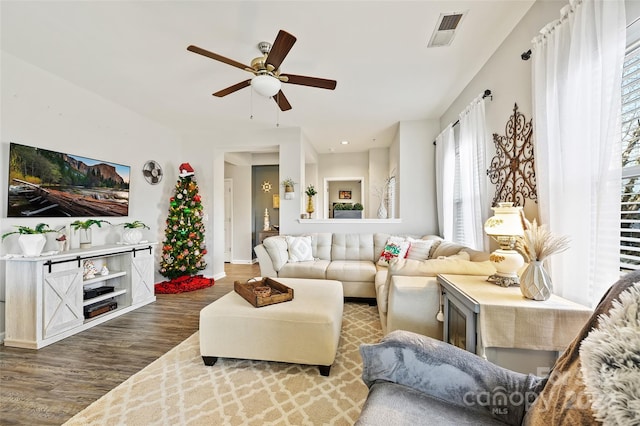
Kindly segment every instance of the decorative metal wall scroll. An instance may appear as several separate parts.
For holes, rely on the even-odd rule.
[[[487,172],[491,182],[496,185],[496,192],[493,201],[494,207],[499,202],[513,202],[515,206],[524,206],[526,199],[537,201],[536,184],[534,162],[534,152],[532,140],[532,119],[527,122],[524,115],[518,111],[518,105],[514,104],[513,114],[506,123],[505,136],[500,136],[496,133],[492,134],[497,154],[492,158],[490,167]]]

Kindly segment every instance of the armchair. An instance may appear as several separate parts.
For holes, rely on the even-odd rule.
[[[609,289],[582,330],[557,361],[548,377],[540,377],[514,372],[495,365],[471,353],[448,344],[422,335],[400,330],[388,334],[378,344],[362,345],[360,351],[363,361],[363,380],[370,390],[356,425],[416,425],[420,424],[457,425],[503,425],[596,424],[614,415],[615,419],[611,424],[640,424],[640,385],[640,360],[637,356],[640,345],[640,338],[630,339],[622,336],[640,335],[640,271],[626,275]],[[621,373],[624,383],[636,383],[620,389],[621,378],[615,377],[611,382],[611,390],[606,389],[607,378],[582,379],[605,370]],[[608,313],[615,321],[623,317],[627,322],[613,325],[615,329],[626,329],[617,341],[611,342],[613,334],[601,329],[607,325],[601,317],[607,319]],[[615,414],[598,406],[606,407],[602,397],[618,401]],[[597,368],[607,362],[607,369]],[[584,340],[586,350],[580,351]],[[584,368],[596,363],[595,368]],[[629,346],[620,351],[619,346]]]

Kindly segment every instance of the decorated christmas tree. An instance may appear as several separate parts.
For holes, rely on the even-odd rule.
[[[193,275],[198,271],[202,270],[207,266],[202,256],[207,253],[204,238],[204,226],[202,222],[203,210],[197,184],[194,178],[193,168],[187,163],[183,163],[180,167],[179,178],[175,186],[175,195],[171,197],[168,215],[166,221],[165,240],[162,247],[162,257],[160,263],[160,273],[170,279]]]

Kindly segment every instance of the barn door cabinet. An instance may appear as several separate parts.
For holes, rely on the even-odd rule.
[[[5,346],[38,349],[155,301],[154,286],[154,243],[130,245],[108,245],[84,249],[78,249],[51,255],[35,257],[9,257],[4,259],[6,263]],[[85,272],[92,265],[95,275],[89,277]]]

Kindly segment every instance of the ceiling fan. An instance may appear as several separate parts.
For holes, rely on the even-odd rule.
[[[291,110],[291,106],[281,89],[281,83],[287,83],[333,90],[336,86],[337,82],[333,80],[290,74],[281,74],[280,66],[283,61],[296,41],[296,37],[284,31],[280,30],[273,44],[265,42],[258,43],[258,47],[263,55],[252,60],[250,67],[241,63],[193,45],[188,46],[187,50],[233,66],[252,73],[254,77],[233,85],[214,93],[213,96],[223,97],[250,85],[260,94],[266,97],[272,97],[282,111]]]

